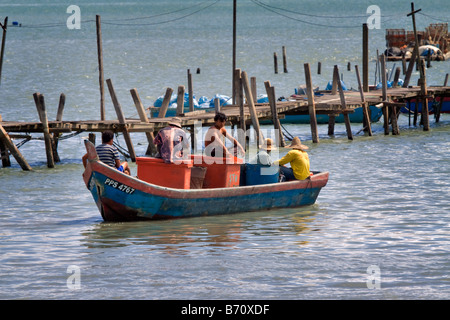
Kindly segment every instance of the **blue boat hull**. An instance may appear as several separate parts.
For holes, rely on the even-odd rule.
[[[310,124],[310,119],[309,115],[285,115],[286,118],[280,119],[280,123],[285,124]],[[355,123],[363,123],[363,108],[356,108],[353,113],[350,113],[349,116],[350,122]],[[371,122],[378,122],[382,115],[382,110],[374,106],[369,107],[370,112],[369,113]],[[329,116],[325,114],[316,114],[317,124],[327,124],[329,121]],[[335,123],[344,123],[344,117],[341,113],[335,117]],[[262,124],[270,124],[273,123],[269,120],[265,120],[260,122]]]
[[[416,100],[412,100],[409,102],[407,102],[406,106],[400,109],[401,112],[406,114],[411,113],[409,112],[414,113],[417,106],[417,112],[420,113],[422,112],[422,102],[416,103]],[[430,114],[431,114],[435,113],[436,109],[436,108],[440,102],[441,97],[436,97],[436,101],[432,100],[429,100],[428,105],[428,110]],[[441,108],[441,113],[450,113],[450,97],[445,97]]]

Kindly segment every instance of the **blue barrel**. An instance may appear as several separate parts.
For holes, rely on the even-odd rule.
[[[256,164],[245,164],[246,169],[245,172],[246,185],[257,185],[264,184],[277,183],[279,176],[279,166],[271,166]]]

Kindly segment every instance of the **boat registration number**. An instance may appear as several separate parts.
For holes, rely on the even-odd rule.
[[[124,184],[118,182],[109,178],[107,178],[104,183],[106,185],[110,186],[128,194],[132,194],[135,190],[135,189]]]

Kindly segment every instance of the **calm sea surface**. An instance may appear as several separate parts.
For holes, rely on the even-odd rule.
[[[24,173],[12,157],[12,168],[0,168],[0,299],[415,299],[450,299],[450,116],[443,115],[439,124],[430,119],[431,131],[408,125],[408,117],[401,115],[399,136],[384,136],[382,122],[373,124],[374,137],[364,137],[360,124],[353,124],[354,141],[347,140],[344,125],[337,124],[334,137],[327,136],[327,125],[319,125],[320,144],[312,144],[309,125],[285,125],[286,129],[310,147],[311,170],[330,172],[330,179],[314,205],[308,207],[169,221],[125,223],[104,223],[83,181],[81,157],[85,152],[83,142],[87,132],[60,142],[59,151],[62,161],[53,169],[47,169],[43,140],[33,140],[19,148],[34,170]],[[32,93],[39,92],[45,96],[49,119],[54,121],[60,93],[66,93],[66,105],[63,118],[67,120],[99,120],[99,99],[95,15],[100,13],[102,21],[105,79],[111,78],[126,117],[137,117],[129,90],[136,87],[145,105],[149,106],[170,87],[187,84],[187,69],[192,70],[195,96],[231,95],[232,1],[93,1],[80,0],[73,3],[81,9],[81,29],[69,30],[66,25],[68,4],[51,1],[4,1],[0,2],[0,17],[21,23],[23,27],[9,27],[0,88],[0,113],[4,120],[38,121]],[[265,93],[263,81],[270,80],[278,96],[289,96],[304,80],[303,63],[310,62],[314,85],[324,88],[331,77],[333,66],[339,65],[346,86],[356,88],[354,65],[361,65],[361,24],[367,21],[367,8],[375,3],[381,10],[381,29],[370,30],[370,59],[385,49],[385,28],[412,29],[409,2],[373,1],[275,1],[238,1],[237,46],[237,66],[257,79],[259,94]],[[417,17],[418,30],[422,30],[431,23],[448,22],[450,7],[448,0],[414,1],[422,11]],[[427,71],[428,83],[442,85],[450,66],[448,62],[434,62]],[[273,74],[273,53],[277,52],[281,62],[282,46],[286,46],[288,73]],[[132,134],[138,156],[144,154],[147,146],[145,134]],[[106,92],[107,119],[116,118],[108,92]],[[375,61],[370,61],[370,82],[374,83]],[[322,75],[316,72],[317,61],[322,63]],[[416,83],[419,73],[413,73],[412,83]],[[348,61],[353,71],[346,70]],[[130,164],[135,174],[137,165]]]

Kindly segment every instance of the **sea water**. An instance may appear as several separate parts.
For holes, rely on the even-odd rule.
[[[0,299],[413,299],[448,299],[450,295],[449,225],[450,217],[450,118],[443,114],[438,125],[430,118],[430,132],[409,125],[408,117],[401,115],[399,136],[384,135],[381,121],[372,125],[373,137],[363,136],[360,124],[351,124],[355,139],[349,142],[343,124],[336,124],[335,136],[327,136],[327,125],[319,125],[319,143],[313,145],[309,125],[285,125],[286,134],[297,136],[310,147],[311,171],[330,171],[330,180],[313,206],[221,216],[150,222],[104,223],[82,179],[85,132],[60,141],[58,150],[62,161],[52,169],[47,168],[44,143],[39,133],[19,149],[34,170],[25,173],[11,156],[12,167],[0,169],[0,265]],[[195,96],[231,95],[233,1],[90,1],[80,0],[71,2],[3,0],[0,4],[0,21],[7,15],[10,23],[17,21],[22,27],[8,26],[0,89],[0,112],[4,121],[38,121],[32,93],[44,94],[49,120],[55,120],[60,93],[67,95],[63,120],[100,120],[100,105],[95,15],[101,15],[105,79],[111,79],[126,117],[138,117],[129,90],[136,87],[145,106],[149,106],[170,87],[187,86],[187,69],[193,74],[193,85]],[[323,89],[331,79],[334,65],[338,65],[347,88],[358,88],[353,65],[362,65],[362,25],[375,14],[367,9],[375,4],[381,13],[379,28],[369,29],[369,84],[375,84],[375,56],[385,50],[385,29],[398,28],[412,30],[410,2],[375,1],[252,1],[237,0],[237,27],[236,66],[257,79],[258,94],[265,94],[264,81],[270,80],[278,97],[292,95],[297,86],[304,84],[304,62],[311,65],[313,85]],[[448,22],[449,1],[415,1],[415,7],[423,10],[416,17],[418,31],[432,23]],[[434,62],[427,70],[427,84],[441,85],[450,69],[448,62]],[[132,138],[138,155],[144,155],[147,145],[145,134],[133,133]],[[116,119],[115,111],[106,88],[106,119]],[[286,48],[288,73],[283,73],[282,46]],[[278,53],[279,73],[273,74],[273,53]],[[419,75],[415,70],[410,83],[416,84]],[[388,72],[401,65],[388,62]],[[323,65],[321,74],[316,73],[318,61]],[[80,10],[68,10],[71,4]],[[116,140],[124,146],[123,137]],[[280,149],[280,157],[288,150]]]

